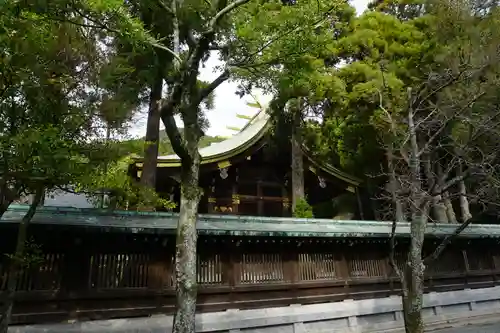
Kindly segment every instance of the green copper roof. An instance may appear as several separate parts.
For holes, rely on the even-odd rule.
[[[274,218],[266,217],[214,215],[200,215],[197,226],[199,234],[212,235],[261,236],[304,237],[377,237],[387,238],[390,234],[391,222],[379,221],[347,221],[319,219]],[[178,214],[169,213],[123,211],[108,212],[104,210],[45,207],[38,210],[33,220],[33,224],[59,225],[106,229],[115,231],[137,233],[174,233],[177,224]],[[460,234],[462,238],[500,238],[500,225],[480,225],[476,224],[470,226]],[[0,221],[2,223],[18,223],[28,208],[23,205],[12,205]],[[457,226],[450,224],[429,224],[427,228],[427,235],[442,236],[452,233]],[[409,237],[409,223],[399,223],[397,230],[397,236],[404,237]]]
[[[226,160],[239,154],[250,148],[260,140],[267,132],[271,125],[269,115],[265,112],[259,112],[240,132],[230,138],[223,141],[214,143],[209,146],[200,149],[199,151],[202,158],[202,164],[214,163]],[[180,158],[175,154],[158,157],[158,167],[180,167]],[[138,159],[137,166],[142,167],[141,163],[142,159]]]
[[[226,162],[233,157],[243,153],[250,148],[259,142],[271,127],[271,116],[264,110],[260,110],[240,132],[228,139],[220,142],[214,143],[209,146],[200,149],[200,154],[202,158],[201,164],[221,163],[224,167],[228,165]],[[351,185],[358,186],[361,182],[361,180],[342,171],[329,164],[315,162],[305,147],[302,147],[305,155],[315,167],[333,176],[346,182]],[[158,157],[157,163],[158,167],[181,167],[180,158],[175,154]],[[137,167],[142,168],[143,159],[139,157],[135,159]]]

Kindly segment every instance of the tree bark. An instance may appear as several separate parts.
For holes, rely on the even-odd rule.
[[[0,319],[0,333],[7,333],[12,311],[16,285],[20,267],[20,262],[22,259],[25,249],[27,230],[30,223],[35,213],[38,206],[42,200],[44,191],[41,189],[36,191],[34,199],[25,215],[19,224],[15,251],[14,256],[9,265],[9,271],[7,285],[6,295],[1,308]]]
[[[448,219],[448,223],[455,224],[457,223],[457,221],[453,206],[451,201],[449,197],[449,193],[447,191],[443,193],[443,199],[446,210],[447,217]]]
[[[388,165],[389,177],[389,192],[390,192],[395,211],[395,220],[398,222],[406,221],[403,204],[398,197],[398,183],[396,177],[396,173],[394,165],[393,156],[393,148],[391,144],[387,149],[386,156]]]
[[[460,197],[459,198],[461,213],[461,222],[465,222],[472,218],[472,216],[470,212],[469,203],[467,197],[467,193],[465,184],[464,180],[460,180],[458,183],[459,193]],[[460,164],[459,171],[459,176],[462,176],[463,172],[462,167]]]
[[[424,333],[424,328],[422,313],[422,303],[424,276],[425,267],[423,261],[422,252],[429,209],[431,202],[423,190],[421,179],[421,168],[420,149],[418,145],[416,129],[412,105],[410,104],[408,111],[408,125],[410,141],[410,157],[408,165],[410,172],[410,209],[411,213],[410,230],[411,239],[410,246],[403,275],[403,308],[406,333]],[[412,101],[411,89],[408,89],[408,101]]]
[[[430,205],[426,204],[422,211],[413,215],[411,223],[411,242],[403,277],[404,281],[403,286],[403,309],[406,333],[424,333],[424,325],[422,315],[424,284],[424,277],[425,267],[422,255],[422,251],[427,221],[427,216]]]
[[[180,213],[177,230],[176,249],[176,292],[177,304],[174,320],[173,333],[195,333],[195,316],[197,293],[197,275],[196,260],[197,232],[196,227],[198,206],[201,196],[201,191],[198,187],[199,160],[190,166],[189,170],[185,170],[182,179],[180,205]]]
[[[300,98],[297,98],[297,100],[292,102],[297,103],[296,107],[292,107],[293,116],[291,146],[291,160],[292,182],[292,212],[295,212],[296,205],[300,200],[305,198],[304,179],[303,152],[301,146],[301,139],[299,131],[301,116]]]
[[[300,143],[296,135],[292,135],[291,145],[292,145],[291,163],[292,175],[292,211],[294,212],[297,204],[300,200],[305,198],[304,183],[303,153],[301,148]]]
[[[436,223],[448,223],[448,217],[445,206],[443,200],[443,195],[436,195],[432,197],[432,215]],[[438,177],[436,175],[433,171],[434,171],[432,167],[431,160],[431,154],[425,154],[425,160],[422,161],[423,163],[425,174],[426,174],[427,182],[429,188],[434,188],[435,183],[440,181],[436,179],[440,177],[440,172],[439,174],[440,169],[438,167]]]
[[[174,319],[173,333],[195,333],[195,315],[197,295],[197,231],[196,227],[198,210],[198,206],[202,195],[202,191],[199,187],[199,170],[201,161],[201,157],[198,150],[198,144],[201,134],[198,122],[198,113],[197,106],[190,106],[193,108],[183,112],[185,125],[184,132],[185,151],[190,156],[182,161],[181,172],[181,185],[180,214],[177,228],[176,247],[176,311]],[[186,97],[186,103],[190,100]]]
[[[145,140],[145,147],[142,173],[141,178],[141,185],[154,189],[156,185],[156,178],[157,160],[159,147],[160,103],[162,96],[163,80],[162,69],[158,68],[157,75],[152,85],[149,100],[149,104],[147,124]]]

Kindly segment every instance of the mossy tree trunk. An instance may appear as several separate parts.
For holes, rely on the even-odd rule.
[[[228,79],[230,74],[229,69],[224,70],[217,78],[203,87],[199,85],[198,78],[200,65],[210,51],[211,45],[215,40],[221,21],[234,10],[251,0],[237,0],[229,3],[224,1],[216,3],[215,8],[218,12],[209,19],[206,30],[194,36],[187,21],[182,28],[188,34],[181,34],[181,21],[178,16],[178,9],[183,6],[183,1],[175,0],[171,2],[171,9],[165,8],[172,20],[173,32],[173,50],[168,51],[174,58],[174,66],[173,82],[166,97],[161,103],[160,116],[175,153],[179,156],[181,163],[181,189],[180,212],[177,230],[175,271],[176,269],[176,311],[174,317],[173,333],[195,333],[195,316],[197,289],[196,281],[197,235],[196,224],[198,207],[202,194],[199,184],[199,171],[201,159],[198,149],[199,140],[202,135],[203,117],[199,117],[201,112],[200,105],[217,87]],[[183,136],[176,122],[175,115],[180,115],[184,123]],[[181,42],[185,42],[189,49],[185,57],[181,57]]]
[[[197,293],[197,231],[196,227],[199,202],[203,193],[199,185],[199,171],[201,159],[198,149],[198,143],[201,136],[201,131],[199,127],[198,110],[196,109],[183,112],[185,126],[184,130],[185,150],[189,157],[182,160],[181,171],[181,181],[180,212],[177,229],[175,262],[176,282],[176,312],[174,318],[173,333],[190,333],[195,332],[195,316]]]
[[[428,206],[423,208],[421,213],[413,214],[411,224],[411,239],[409,251],[402,278],[404,280],[403,287],[403,309],[406,333],[424,333],[424,324],[422,314],[424,283],[424,276],[425,268],[424,261],[422,257],[422,251],[427,221]]]
[[[144,158],[143,163],[143,168],[141,176],[141,184],[146,187],[155,188],[156,182],[157,159],[159,148],[159,142],[160,110],[159,108],[162,96],[163,80],[163,69],[159,69],[157,75],[152,84],[149,99],[149,103],[145,142]]]
[[[27,212],[19,223],[15,250],[9,264],[9,271],[7,283],[7,288],[4,299],[1,300],[0,325],[0,333],[7,333],[12,311],[15,292],[17,282],[24,255],[28,227],[35,213],[38,206],[42,201],[44,192],[42,189],[36,191],[33,202],[31,204]]]

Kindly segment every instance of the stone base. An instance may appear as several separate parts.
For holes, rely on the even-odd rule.
[[[294,305],[283,307],[249,310],[233,310],[211,313],[202,313],[197,315],[196,332],[259,333],[321,333],[342,332],[356,333],[380,331],[386,332],[403,329],[401,298],[396,296],[386,298],[339,302],[308,305]],[[500,287],[424,294],[424,307],[423,314],[427,325],[442,323],[473,317],[489,316],[500,313]],[[153,316],[146,318],[135,318],[49,325],[15,326],[9,328],[9,333],[39,333],[43,332],[60,333],[142,333],[171,332],[172,316]]]

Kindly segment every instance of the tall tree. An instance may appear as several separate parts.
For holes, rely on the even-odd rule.
[[[105,106],[101,98],[101,93],[94,88],[98,82],[101,63],[94,32],[82,27],[47,20],[37,12],[40,8],[16,1],[4,1],[0,6],[2,14],[0,21],[0,191],[0,218],[14,200],[24,195],[34,194],[34,200],[18,227],[16,247],[9,263],[9,274],[5,296],[1,301],[0,332],[7,332],[15,289],[16,282],[25,252],[25,242],[29,224],[45,192],[69,183],[76,177],[89,172],[96,163],[103,163],[106,159],[105,146],[98,140],[101,129],[99,121],[104,113]]]
[[[309,2],[298,3],[292,2],[280,10],[279,17],[283,17],[285,22],[277,21],[276,4],[270,4],[262,10],[251,7],[246,15],[239,17],[245,24],[242,34],[249,52],[258,53],[258,61],[241,68],[237,73],[243,81],[242,95],[252,87],[257,87],[275,95],[269,109],[274,117],[276,126],[280,126],[279,135],[288,137],[285,141],[291,143],[292,208],[294,212],[298,202],[307,205],[305,201],[303,160],[302,146],[306,143],[303,139],[307,116],[314,116],[314,110],[310,107],[318,97],[330,93],[325,74],[328,70],[325,59],[327,52],[344,32],[354,14],[354,10],[345,1],[325,2],[327,1]],[[282,23],[288,29],[281,33],[277,26]],[[265,49],[254,51],[255,46],[260,47],[264,38]],[[334,59],[330,59],[330,66],[338,61]],[[266,41],[275,41],[267,46]]]
[[[403,306],[407,333],[423,333],[422,306],[423,283],[426,267],[436,259],[451,241],[472,222],[469,201],[478,203],[496,199],[496,178],[499,172],[495,166],[499,156],[498,127],[498,49],[500,41],[497,31],[498,12],[492,10],[486,15],[477,15],[468,2],[457,5],[443,1],[429,6],[428,12],[410,19],[374,12],[366,13],[355,22],[352,32],[339,41],[337,52],[348,64],[335,72],[344,83],[344,88],[337,97],[329,100],[331,109],[336,108],[330,118],[334,125],[332,133],[339,148],[337,152],[345,157],[345,162],[367,158],[374,147],[386,160],[379,172],[383,172],[388,183],[384,199],[393,203],[390,216],[393,220],[391,244],[391,262],[403,286]],[[454,233],[447,237],[427,256],[423,252],[426,225],[431,219],[438,222],[460,221]],[[407,219],[411,227],[411,241],[403,263],[397,263],[395,257],[395,235],[399,221]],[[457,202],[459,210],[454,213],[452,201]],[[373,144],[373,137],[378,138],[376,148]]]

